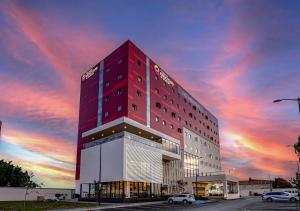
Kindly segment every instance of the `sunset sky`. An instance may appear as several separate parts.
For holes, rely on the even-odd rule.
[[[249,177],[263,179],[278,177],[290,178],[294,176],[297,158],[291,145],[295,143],[300,133],[300,117],[296,102],[271,103],[276,98],[295,98],[300,96],[300,1],[278,0],[264,0],[216,1],[212,0],[190,1],[153,0],[65,1],[58,0],[40,1],[0,1],[0,118],[3,122],[2,135],[0,142],[0,159],[10,160],[28,170],[34,172],[36,180],[44,183],[46,187],[74,187],[75,152],[77,132],[80,83],[80,75],[102,59],[129,38],[163,68],[219,119],[222,162],[222,167],[228,174],[228,169],[235,168],[235,174],[241,178]]]

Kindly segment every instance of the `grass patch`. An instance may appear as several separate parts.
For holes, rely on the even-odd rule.
[[[4,210],[17,211],[37,211],[53,209],[62,209],[86,207],[94,207],[98,205],[97,203],[82,203],[72,202],[52,201],[27,201],[26,204],[26,208],[24,209],[22,201],[15,201],[1,202],[0,200],[0,211]]]

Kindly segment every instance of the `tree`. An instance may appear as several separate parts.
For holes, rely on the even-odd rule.
[[[32,181],[33,174],[28,172],[29,171],[23,171],[21,167],[13,165],[11,161],[7,162],[3,160],[0,160],[0,187],[27,187],[29,186],[35,188],[33,187],[38,187],[39,185]]]
[[[41,187],[42,183],[40,186],[31,179],[35,176],[34,175],[31,171],[30,173],[27,171],[23,171],[21,167],[13,165],[11,161],[7,162],[3,160],[0,160],[0,187],[22,187],[26,188],[24,199],[24,209],[26,205],[27,194],[28,195],[34,191],[36,192],[34,189],[38,187]]]

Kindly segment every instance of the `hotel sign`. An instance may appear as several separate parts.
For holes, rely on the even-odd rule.
[[[166,81],[166,84],[173,86],[174,86],[174,83],[169,77],[158,65],[154,65],[154,69],[157,76],[161,78],[165,83]]]
[[[88,79],[89,78],[94,75],[94,73],[98,70],[98,66],[97,66],[93,68],[88,71],[84,74],[82,76],[82,81],[84,81]]]

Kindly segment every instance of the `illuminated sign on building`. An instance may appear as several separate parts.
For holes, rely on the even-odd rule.
[[[94,75],[95,71],[99,70],[98,69],[98,66],[97,66],[93,68],[86,72],[86,73],[82,75],[82,81],[83,81],[89,78]]]
[[[174,83],[169,77],[158,65],[154,65],[154,68],[155,72],[157,75],[158,76],[169,85],[174,86]]]

